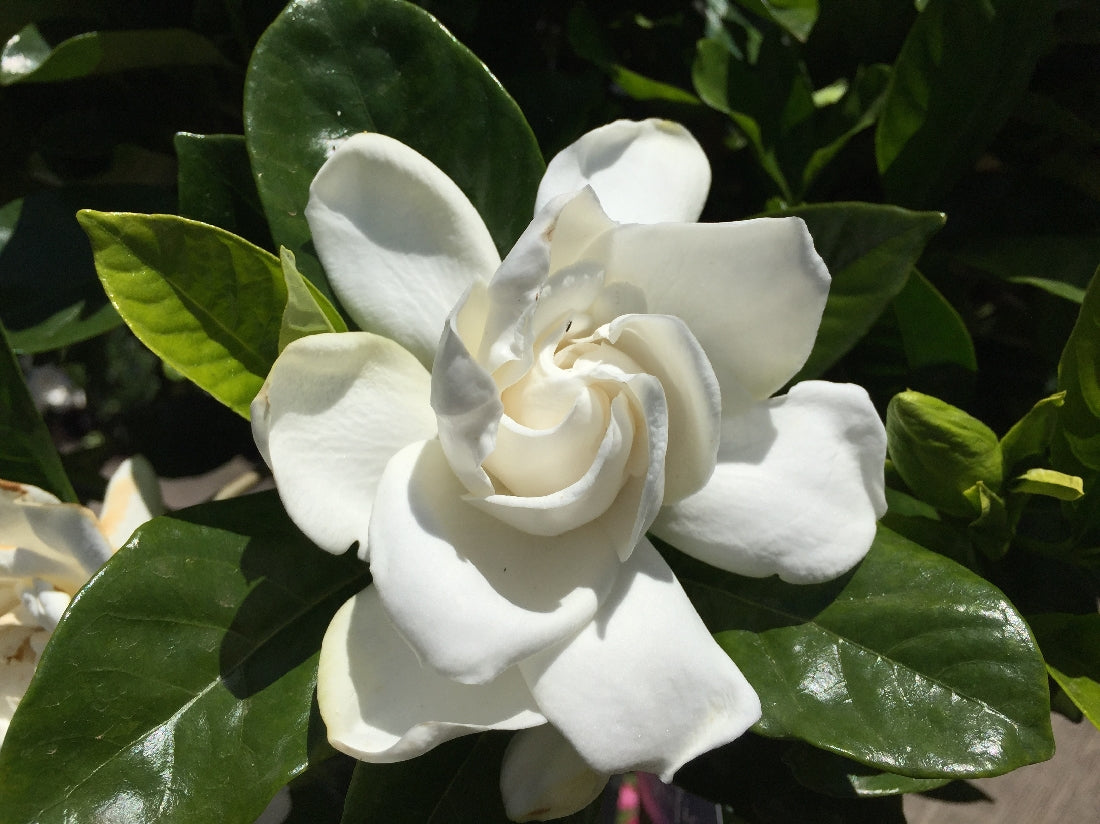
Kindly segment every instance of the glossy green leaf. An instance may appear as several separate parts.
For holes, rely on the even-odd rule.
[[[280,264],[274,256],[223,230],[172,215],[142,215],[83,211],[77,216],[91,240],[99,274],[109,298],[139,339],[163,360],[240,415],[248,418],[249,408],[278,353],[279,322],[288,298]]]
[[[333,556],[317,549],[295,529],[272,492],[192,508],[148,523],[82,590],[52,638],[0,751],[0,824],[55,824],[83,821],[251,823],[279,787],[328,751],[313,699],[319,642],[335,609],[369,581],[367,570],[353,555]]]
[[[1024,92],[1037,61],[1047,46],[1055,4],[1053,0],[931,0],[913,25],[897,59],[888,94],[879,119],[875,142],[878,166],[886,192],[893,202],[919,208],[937,205],[958,176],[972,164],[1016,106]]]
[[[1057,614],[1030,616],[1029,622],[1040,644],[1049,673],[1074,703],[1095,726],[1100,728],[1100,613],[1083,615]]]
[[[1066,440],[1077,459],[1092,469],[1100,469],[1100,274],[1093,277],[1080,310],[1077,321],[1062,353],[1058,369],[1059,388],[1065,391],[1065,401],[1061,411],[1061,422]]]
[[[1028,470],[1013,481],[1012,492],[1043,495],[1061,500],[1070,501],[1078,500],[1084,495],[1083,480],[1079,477],[1049,469],[1039,468],[1033,468]]]
[[[280,352],[294,340],[311,334],[347,331],[347,326],[330,302],[297,271],[293,254],[284,247],[281,251],[280,261],[288,297],[283,313],[279,334],[278,347]]]
[[[908,777],[873,769],[846,758],[811,747],[803,745],[790,748],[784,759],[791,768],[796,779],[805,786],[834,797],[868,798],[897,795],[912,792],[922,792],[943,786],[953,780],[948,778],[934,779]]]
[[[250,64],[245,91],[246,136],[258,187],[276,242],[292,251],[304,275],[331,297],[312,248],[304,215],[310,181],[336,143],[359,131],[378,131],[399,139],[433,161],[459,185],[482,215],[500,251],[506,252],[530,221],[543,163],[538,146],[520,110],[483,64],[424,11],[399,0],[294,0],[259,41]]]
[[[1000,442],[1005,467],[1008,471],[1024,459],[1043,453],[1050,447],[1058,420],[1059,412],[1065,401],[1065,392],[1059,392],[1037,402],[1024,416],[1011,427]]]
[[[4,248],[14,233],[22,211],[23,201],[21,198],[11,201],[0,208],[0,253]]]
[[[894,467],[905,483],[920,498],[949,514],[973,518],[978,512],[966,492],[980,482],[990,490],[1000,491],[1003,478],[1003,458],[997,437],[985,424],[962,410],[934,397],[911,390],[899,393],[890,400],[887,410],[886,423],[889,455]]]
[[[174,141],[178,162],[178,198],[180,215],[230,231],[264,248],[274,248],[271,236],[251,171],[244,137],[237,135],[206,135],[187,133],[176,133]]]
[[[65,472],[49,432],[35,406],[24,380],[23,373],[8,342],[6,331],[0,322],[0,479],[34,485],[49,491],[62,500],[76,502],[77,497]]]
[[[906,279],[930,238],[943,226],[944,215],[932,212],[912,212],[892,206],[858,203],[835,203],[807,206],[782,212],[804,218],[817,250],[827,264],[833,279],[815,346],[795,381],[818,377],[859,341],[906,283]]]
[[[977,371],[977,362],[973,341],[960,315],[939,291],[917,269],[913,269],[904,287],[894,299],[893,306],[909,367],[914,369],[943,364],[954,364],[972,371]]]
[[[226,65],[226,60],[209,40],[195,32],[185,29],[145,29],[126,31],[99,31],[80,34],[51,47],[34,24],[29,24],[8,40],[0,54],[0,87],[20,83],[55,82],[132,69],[192,65]]]
[[[799,40],[804,42],[810,34],[818,15],[818,0],[734,0],[741,6],[747,10],[771,20],[782,27]]]
[[[998,774],[1051,757],[1053,750],[1045,672],[1040,654],[1023,619],[998,589],[960,566],[881,527],[867,558],[851,573],[835,581],[813,586],[793,586],[774,579],[750,579],[723,573],[675,553],[669,560],[710,629],[760,694],[764,715],[755,729],[764,735],[797,739],[879,769],[916,778],[969,777]]]

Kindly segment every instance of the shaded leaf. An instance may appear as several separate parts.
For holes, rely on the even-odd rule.
[[[1055,3],[1051,0],[931,0],[913,25],[898,56],[875,136],[876,156],[885,191],[893,202],[918,208],[936,205],[958,176],[970,166],[1011,113],[1024,92],[1036,62],[1049,41]]]
[[[1045,670],[1027,625],[998,589],[960,566],[882,527],[862,564],[842,579],[818,585],[793,587],[774,578],[756,580],[725,574],[675,553],[669,560],[704,620],[761,696],[764,716],[754,729],[768,736],[796,738],[876,768],[916,778],[971,777],[998,774],[1051,757],[1053,750]]]
[[[1053,614],[1030,616],[1028,620],[1040,644],[1049,673],[1072,701],[1096,727],[1100,728],[1100,614],[1085,615]]]
[[[908,363],[912,369],[948,363],[955,364],[972,371],[977,371],[976,354],[971,336],[959,314],[936,288],[917,269],[913,269],[906,284],[894,299],[893,306]]]
[[[399,0],[331,0],[325,3],[292,1],[256,45],[244,90],[246,136],[258,187],[276,242],[294,252],[300,271],[329,297],[333,297],[311,246],[304,214],[311,179],[338,141],[360,131],[379,131],[400,140],[429,158],[455,181],[481,213],[500,251],[506,252],[531,220],[535,192],[544,168],[538,146],[520,110],[482,63],[424,11]]]
[[[1066,440],[1075,457],[1091,469],[1100,469],[1100,276],[1094,276],[1086,294],[1075,325],[1062,353],[1058,369],[1058,386],[1066,392],[1061,414],[1061,422]]]
[[[206,135],[178,132],[173,139],[178,161],[178,199],[180,215],[230,231],[264,248],[273,248],[271,236],[251,171],[244,137],[237,135]]]
[[[875,770],[852,760],[805,745],[791,747],[783,758],[791,768],[796,779],[805,786],[831,796],[843,798],[868,798],[897,795],[912,792],[922,792],[944,786],[953,779],[944,778],[938,779],[916,778]]]
[[[15,824],[104,820],[178,822],[212,821],[250,824],[276,791],[311,762],[329,754],[313,700],[319,642],[335,609],[369,581],[365,566],[352,555],[332,556],[317,549],[295,529],[272,492],[192,508],[145,524],[78,595],[52,638],[0,751],[0,823]]]
[[[63,467],[49,432],[35,406],[24,379],[23,373],[10,347],[4,327],[0,323],[0,479],[34,485],[52,493],[63,501],[76,502],[77,497]]]
[[[195,32],[185,29],[145,29],[126,31],[87,32],[67,39],[52,48],[32,22],[10,38],[0,52],[0,87],[20,83],[55,82],[131,69],[189,65],[226,65],[226,60],[209,40]]]
[[[1000,441],[1005,468],[1009,470],[1024,459],[1043,453],[1050,447],[1058,420],[1059,410],[1064,404],[1065,392],[1059,392],[1037,402],[1021,419],[1014,424]]]
[[[747,10],[771,20],[783,28],[803,43],[809,35],[818,16],[818,0],[734,0]]]
[[[280,352],[294,340],[311,334],[348,331],[346,324],[328,300],[298,272],[293,254],[284,247],[281,251],[280,261],[287,293],[287,299],[279,332],[278,348]]]
[[[859,341],[906,283],[906,279],[930,238],[943,226],[944,215],[932,212],[912,212],[892,206],[858,203],[835,203],[800,207],[779,213],[799,216],[806,221],[817,250],[827,264],[832,277],[832,284],[814,348],[795,380],[804,380],[819,376]]]
[[[278,353],[279,322],[288,298],[280,264],[276,257],[221,229],[175,216],[104,213],[84,210],[77,216],[91,240],[99,274],[111,302],[143,343],[174,368],[244,418]]]

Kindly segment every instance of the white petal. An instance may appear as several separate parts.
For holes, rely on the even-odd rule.
[[[760,717],[760,703],[751,686],[711,636],[669,568],[648,540],[643,539],[623,568],[615,589],[605,598],[595,619],[574,637],[519,664],[541,710],[551,724],[558,728],[592,769],[609,775],[636,769],[659,774],[666,782],[686,761],[737,738]]]
[[[722,388],[724,409],[728,412],[741,404],[735,395],[741,386],[757,399],[767,398],[785,384],[805,362],[815,340],[831,279],[801,218],[763,218],[732,223],[616,227],[600,236],[584,254],[605,264],[607,284],[622,282],[642,290],[649,313],[674,315],[683,319],[707,355]]]
[[[681,125],[666,120],[650,119],[639,122],[620,120],[589,132],[556,155],[549,163],[536,198],[536,210],[553,198],[591,185],[608,215],[620,223],[693,222],[700,216],[710,185],[710,167],[704,152],[692,135]]]
[[[112,475],[108,483],[99,520],[101,527],[106,533],[113,548],[121,547],[138,527],[165,511],[162,500],[159,481],[151,464],[142,456],[134,456],[123,461]]]
[[[424,364],[430,366],[445,318],[472,281],[488,278],[501,262],[491,238],[477,211],[454,182],[433,163],[406,145],[378,133],[352,135],[325,163],[312,182],[306,215],[321,262],[342,304],[361,327],[398,341]]]
[[[545,723],[517,670],[509,669],[492,682],[476,686],[460,684],[423,667],[391,623],[373,585],[345,603],[331,621],[322,644],[318,670],[317,699],[332,744],[341,751],[368,762],[385,763],[413,758],[452,738],[489,729],[519,729]]]
[[[503,757],[500,782],[505,809],[509,819],[519,822],[549,820],[563,817],[582,810],[598,797],[608,782],[609,776],[595,771],[584,762],[574,748],[551,724],[515,733]]]
[[[0,626],[0,744],[2,744],[11,720],[34,674],[39,657],[37,651],[49,636],[49,632],[40,628],[4,622]]]
[[[254,438],[272,471],[287,512],[302,531],[322,548],[334,553],[344,552],[353,542],[360,541],[360,555],[365,557],[369,520],[377,484],[387,461],[404,445],[435,435],[435,420],[429,405],[430,377],[422,365],[396,342],[368,333],[329,333],[300,338],[289,345],[278,358],[251,409]]]
[[[389,462],[380,484],[370,527],[371,570],[388,614],[427,666],[466,684],[489,681],[518,661],[576,631],[594,616],[599,598],[611,587],[619,562],[600,522],[556,538],[527,535],[470,506],[462,497],[467,494],[450,469],[437,440],[407,447]]]
[[[597,336],[606,339],[661,382],[668,406],[668,449],[665,465],[665,501],[677,500],[700,489],[711,476],[717,456],[720,435],[721,409],[720,387],[706,355],[685,324],[678,318],[665,315],[623,315],[597,331]]]
[[[83,506],[59,502],[36,487],[0,481],[0,578],[39,578],[70,595],[75,593],[110,556],[113,551],[92,512]]]
[[[830,580],[851,568],[865,555],[874,537],[876,519],[885,513],[883,468],[886,444],[884,428],[864,389],[853,385],[813,381],[796,384],[787,395],[766,401],[747,413],[725,420],[718,465],[709,484],[698,494],[665,508],[653,526],[654,533],[691,555],[720,568],[750,576],[776,575],[795,584]]]

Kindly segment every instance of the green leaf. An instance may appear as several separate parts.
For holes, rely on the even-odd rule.
[[[24,380],[23,373],[8,342],[6,331],[0,322],[0,479],[34,485],[51,492],[61,500],[74,502],[78,500],[61,462],[49,432],[37,410]]]
[[[980,480],[963,493],[977,515],[967,526],[967,533],[975,547],[990,559],[996,561],[1004,557],[1012,540],[1013,532],[1007,507],[1004,499],[991,490],[984,482]]]
[[[1059,415],[1059,411],[1064,404],[1065,392],[1059,392],[1037,402],[1021,419],[1014,424],[1000,441],[1001,449],[1006,470],[1011,470],[1024,459],[1041,454],[1049,448],[1052,442]]]
[[[1047,47],[1055,4],[1053,0],[931,0],[913,25],[898,56],[887,97],[880,116],[875,138],[876,156],[884,187],[892,202],[919,208],[937,205],[958,176],[970,167],[1016,106],[1024,92],[1038,58]]]
[[[998,439],[986,425],[962,410],[934,397],[913,391],[905,391],[894,396],[888,404],[886,419],[889,455],[894,467],[909,488],[920,498],[949,514],[972,518],[980,512],[980,506],[966,493],[978,483],[995,492],[1001,489],[1003,477],[1003,459]]]
[[[251,171],[244,137],[237,135],[208,135],[177,133],[173,139],[178,161],[178,198],[180,215],[230,231],[264,248],[273,248],[271,236]]]
[[[329,754],[314,700],[318,645],[335,609],[369,582],[367,570],[353,555],[333,556],[316,548],[296,530],[272,492],[192,508],[148,522],[79,594],[52,638],[0,751],[0,824],[60,824],[75,821],[252,822],[276,790],[314,761]]]
[[[1034,286],[1057,296],[1080,304],[1084,296],[1084,291],[1100,259],[1100,237],[1091,235],[1014,235],[970,238],[951,251],[951,260],[995,276],[1008,282]]]
[[[32,22],[10,38],[0,52],[0,86],[32,82],[55,82],[132,69],[192,65],[226,65],[227,61],[210,41],[195,32],[185,29],[146,29],[127,31],[88,32],[67,39],[52,48]]]
[[[1031,468],[1015,479],[1011,492],[1042,495],[1066,501],[1076,501],[1084,495],[1083,482],[1082,478],[1049,469],[1039,468]]]
[[[873,769],[852,760],[805,745],[791,747],[784,759],[790,767],[796,779],[805,786],[834,797],[872,798],[914,792],[922,792],[944,786],[952,780],[948,778],[934,779],[913,778]]]
[[[223,230],[175,216],[93,212],[85,209],[77,215],[92,243],[99,275],[112,303],[141,341],[163,360],[246,419],[252,402],[278,353],[279,324],[288,297],[280,264],[273,255]]]
[[[1043,278],[1021,277],[1009,278],[1009,282],[1033,286],[1053,295],[1078,304],[1084,303],[1085,290],[1057,280]]]
[[[24,201],[20,198],[9,202],[0,208],[0,252],[2,252],[4,247],[13,235],[21,214]]]
[[[340,315],[324,296],[298,272],[293,254],[284,247],[280,251],[280,261],[288,297],[280,326],[278,346],[280,353],[292,341],[307,335],[328,332],[346,332],[347,327]]]
[[[1031,616],[1029,622],[1038,640],[1044,655],[1048,672],[1074,703],[1095,726],[1100,728],[1100,614],[1085,615],[1055,614]]]
[[[964,322],[958,313],[937,289],[917,269],[913,269],[904,287],[894,299],[893,306],[908,363],[913,369],[942,364],[955,364],[971,371],[977,371],[977,361],[973,342]]]
[[[999,590],[959,565],[880,527],[868,556],[851,574],[821,585],[792,586],[775,579],[752,579],[726,574],[676,553],[669,561],[704,620],[758,692],[763,702],[763,716],[755,729],[764,735],[797,739],[879,769],[916,778],[972,777],[998,774],[1051,757],[1053,750],[1046,676],[1042,660],[1025,622]]]
[[[1065,393],[1065,401],[1061,411],[1061,421],[1066,440],[1076,458],[1091,469],[1100,469],[1100,275],[1095,275],[1088,288],[1075,325],[1062,353],[1058,369],[1058,385]]]
[[[434,162],[458,184],[479,211],[500,251],[507,252],[532,218],[535,193],[544,168],[539,148],[520,110],[483,64],[424,11],[399,0],[296,0],[288,5],[257,44],[248,72],[245,91],[245,127],[254,174],[276,242],[294,252],[301,271],[329,297],[333,297],[314,254],[304,216],[310,182],[334,145],[346,136],[362,131],[378,131],[402,141]]]
[[[734,0],[747,10],[776,23],[800,41],[805,43],[818,17],[818,0]]]
[[[930,238],[944,225],[944,215],[931,212],[912,212],[892,206],[858,203],[837,203],[805,206],[780,213],[799,216],[806,221],[816,249],[825,261],[832,276],[832,283],[815,346],[795,381],[818,377],[859,341],[906,283],[906,279]]]

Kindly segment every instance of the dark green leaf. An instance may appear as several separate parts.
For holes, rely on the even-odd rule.
[[[943,786],[953,779],[930,779],[914,778],[876,770],[843,757],[804,745],[796,745],[787,752],[785,759],[799,782],[808,787],[831,796],[843,798],[848,797],[867,798],[895,795],[912,792],[922,792]]]
[[[331,0],[325,4],[300,0],[291,3],[259,41],[250,65],[245,92],[246,135],[259,190],[276,241],[293,252],[304,275],[331,297],[313,251],[303,214],[312,178],[335,144],[345,137],[364,130],[382,132],[402,141],[433,161],[457,183],[478,209],[501,252],[506,252],[530,221],[543,165],[537,144],[519,109],[481,62],[424,11],[398,0]]]
[[[972,371],[977,371],[977,362],[973,342],[964,322],[958,313],[944,297],[917,269],[913,269],[905,286],[894,299],[893,306],[909,366],[914,369],[948,363],[957,365]]]
[[[7,41],[0,55],[0,86],[32,82],[55,82],[130,69],[188,65],[224,65],[226,61],[210,41],[193,31],[177,29],[87,32],[65,40],[52,48],[34,24],[29,24]]]
[[[54,824],[97,821],[250,824],[280,786],[329,752],[313,699],[319,643],[334,610],[369,581],[366,569],[352,554],[338,557],[317,550],[289,521],[274,493],[263,493],[179,512],[147,523],[78,595],[54,635],[7,734],[0,756],[0,823],[5,824]]]
[[[804,42],[809,35],[818,16],[818,0],[734,0],[747,10],[771,20],[782,27],[799,40]]]
[[[4,327],[0,322],[0,479],[29,484],[45,489],[64,501],[77,502],[77,497],[65,472],[48,430],[36,409],[24,380],[23,374],[8,342]]]
[[[288,298],[279,259],[222,229],[171,215],[141,215],[84,211],[77,216],[92,242],[97,267],[108,297],[140,340],[167,363],[243,417],[249,417],[249,408],[278,353],[279,322]]]
[[[1065,437],[1076,458],[1091,469],[1100,469],[1100,274],[1093,277],[1080,310],[1077,321],[1062,353],[1058,369],[1059,388],[1066,392],[1064,405],[1061,410],[1061,420]]]
[[[971,238],[950,253],[953,260],[1010,282],[1031,285],[1061,297],[1081,303],[1084,291],[1100,259],[1100,237],[1087,235],[1011,235],[999,237]]]
[[[795,738],[882,770],[918,778],[967,777],[998,774],[1051,757],[1053,749],[1044,665],[1025,622],[997,588],[956,564],[881,527],[869,554],[855,571],[836,581],[814,586],[790,586],[774,578],[759,580],[724,574],[677,554],[669,560],[703,618],[761,696],[764,714],[756,729],[767,736]]]
[[[270,233],[251,171],[244,137],[236,135],[205,135],[178,132],[174,140],[178,163],[178,190],[179,212],[181,216],[213,225],[234,233],[264,248],[274,248]]]
[[[817,250],[827,264],[832,277],[832,284],[815,347],[795,380],[816,378],[859,341],[900,290],[927,242],[944,224],[944,215],[932,212],[912,212],[892,206],[857,203],[837,203],[801,207],[781,213],[799,216],[806,221]]]
[[[1021,99],[1036,62],[1048,44],[1055,3],[1051,0],[932,0],[913,25],[898,57],[876,133],[876,154],[885,189],[893,202],[920,209],[936,205],[958,176],[972,164]]]
[[[1032,616],[1028,619],[1042,650],[1049,673],[1074,703],[1094,725],[1100,728],[1100,614],[1093,613],[1084,615],[1056,614]]]
[[[2,252],[4,247],[13,235],[21,214],[23,203],[23,199],[16,199],[0,207],[0,252]]]

